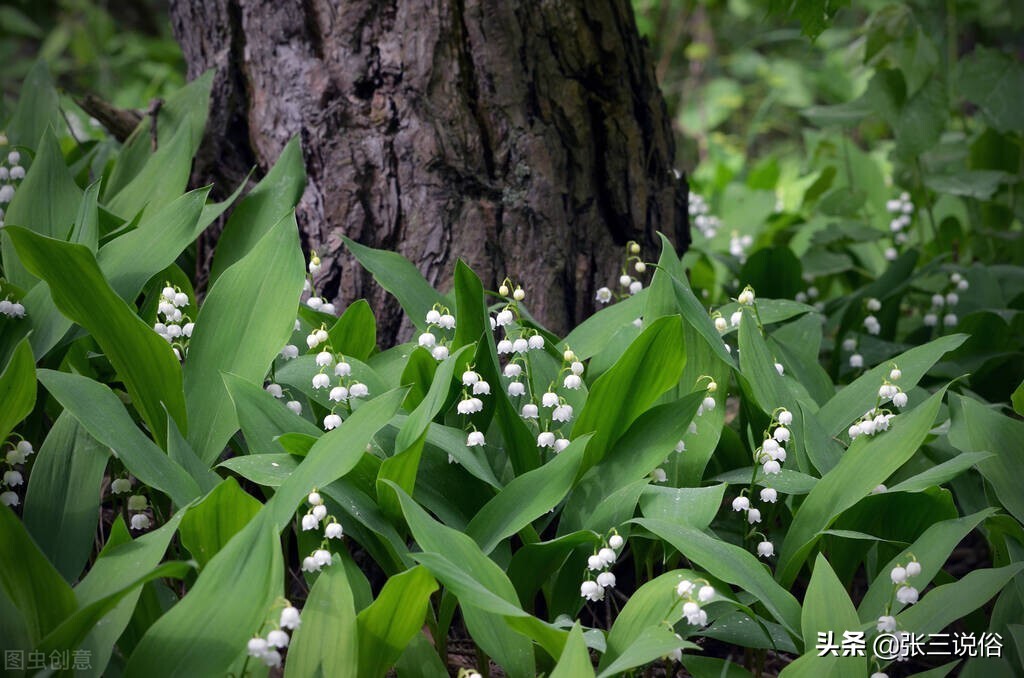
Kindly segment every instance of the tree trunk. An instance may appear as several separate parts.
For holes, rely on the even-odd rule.
[[[396,250],[412,260],[430,282],[445,288],[457,257],[467,261],[491,290],[508,274],[528,291],[527,307],[553,330],[562,333],[593,311],[595,290],[618,279],[626,241],[637,240],[650,258],[656,255],[656,231],[665,232],[681,250],[689,244],[685,182],[673,171],[674,143],[664,104],[627,0],[172,0],[172,22],[193,78],[212,66],[216,71],[208,134],[196,166],[197,178],[227,187],[237,184],[253,165],[268,169],[291,137],[300,134],[309,182],[297,211],[306,246],[319,252],[324,264],[318,284],[325,296],[343,304],[365,295],[375,308],[384,338],[402,335],[400,311],[341,246],[342,233],[369,246]]]

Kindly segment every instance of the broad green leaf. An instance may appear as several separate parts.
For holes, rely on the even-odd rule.
[[[601,351],[621,328],[631,324],[635,319],[642,316],[649,289],[644,289],[639,292],[600,310],[574,328],[559,345],[559,349],[571,348],[581,361],[592,357]]]
[[[1004,567],[998,568],[973,570],[958,581],[936,587],[923,595],[918,603],[911,606],[897,616],[897,622],[901,628],[914,629],[914,633],[937,633],[958,619],[966,616],[986,603],[1003,589],[1014,577],[1024,569],[1024,562],[1016,562]]]
[[[966,536],[986,518],[994,514],[995,510],[990,508],[968,516],[935,523],[925,530],[918,539],[878,570],[880,574],[872,583],[861,601],[859,608],[860,618],[865,622],[873,620],[884,613],[885,608],[892,595],[892,584],[887,574],[897,565],[904,565],[915,557],[921,565],[923,571],[914,581],[921,584],[918,588],[922,589],[940,571],[954,549]]]
[[[54,301],[61,312],[88,330],[100,346],[125,385],[133,403],[158,441],[164,443],[167,438],[165,412],[170,414],[182,429],[185,424],[185,406],[180,367],[168,344],[134,313],[108,284],[91,252],[86,247],[43,237],[16,227],[4,229],[15,243],[22,261],[30,271],[47,282]]]
[[[69,412],[64,411],[57,419],[33,462],[23,515],[25,526],[48,559],[69,583],[77,580],[92,550],[100,501],[100,490],[110,451],[89,436]]]
[[[63,622],[77,607],[73,591],[34,543],[22,523],[5,504],[0,509],[0,537],[4,546],[0,551],[0,586],[24,618],[30,639],[34,645]]]
[[[509,565],[506,569],[509,578],[527,609],[532,609],[531,604],[534,596],[548,578],[560,569],[573,551],[584,545],[591,547],[599,543],[601,538],[596,532],[586,531],[576,531],[549,541],[527,544],[516,550]]]
[[[936,339],[926,344],[911,349],[869,370],[841,390],[820,408],[816,416],[817,420],[830,436],[838,435],[860,416],[876,401],[879,388],[892,369],[892,364],[896,364],[902,373],[898,386],[908,393],[943,355],[957,348],[968,338],[964,334],[955,334]]]
[[[192,166],[192,157],[195,151],[191,143],[191,132],[186,126],[182,126],[169,138],[162,141],[156,151],[126,186],[107,201],[106,206],[109,211],[125,219],[132,219],[144,209],[154,211],[170,203],[185,192]]]
[[[149,628],[133,652],[125,668],[125,676],[178,675],[222,675],[244,651],[247,640],[255,634],[269,615],[272,602],[280,595],[284,571],[277,529],[266,512],[252,521],[212,558],[187,594]]]
[[[434,520],[417,504],[403,492],[396,488],[406,520],[417,543],[423,551],[438,554],[444,554],[444,558],[454,563],[483,589],[491,592],[514,608],[519,607],[516,591],[501,568],[486,556],[471,538]],[[463,613],[467,626],[475,641],[512,676],[531,676],[535,674],[533,653],[530,641],[512,628],[504,616],[481,610],[471,605],[474,601],[463,601]]]
[[[449,674],[444,662],[442,662],[437,650],[425,634],[419,634],[412,638],[395,665],[396,674],[401,678],[449,678]]]
[[[612,669],[623,670],[650,662],[678,648],[696,648],[692,643],[681,641],[672,633],[657,636],[654,647],[655,652],[671,637],[671,646],[652,656],[636,651],[645,649],[646,645],[636,646],[652,636],[659,627],[665,631],[665,625],[674,626],[682,617],[682,607],[674,590],[679,582],[693,573],[683,570],[675,570],[665,573],[645,583],[636,590],[622,609],[608,633],[607,648],[599,664],[600,675],[609,675]],[[642,660],[639,664],[629,662],[630,657]]]
[[[401,518],[401,506],[385,481],[391,480],[408,494],[413,495],[421,456],[431,422],[437,416],[447,399],[456,372],[462,372],[473,346],[464,346],[442,362],[435,372],[430,388],[422,401],[404,422],[395,441],[395,455],[385,460],[380,468],[377,481],[377,495],[383,511],[397,519]]]
[[[302,194],[307,182],[299,138],[295,137],[289,141],[274,164],[264,177],[234,209],[218,241],[210,271],[210,281],[211,285],[232,265],[244,257],[276,224],[293,210]]]
[[[232,403],[221,376],[222,372],[230,373],[250,383],[261,384],[269,366],[292,335],[295,314],[304,278],[304,267],[294,215],[290,215],[276,224],[245,257],[223,273],[210,290],[196,320],[184,369],[184,384],[189,414],[188,439],[199,458],[209,465],[220,455],[226,442],[238,427]]]
[[[302,624],[294,633],[289,644],[288,659],[285,668],[285,677],[328,676],[359,676],[359,643],[357,631],[357,621],[352,590],[340,559],[335,557],[334,562],[320,573],[313,584],[302,610]]]
[[[4,219],[8,231],[10,226],[19,226],[38,234],[63,240],[67,238],[78,213],[82,192],[75,183],[66,165],[57,140],[52,130],[47,129],[41,138],[32,139],[31,144],[39,143],[35,159],[5,212]],[[25,255],[15,251],[11,238],[0,238],[4,275],[13,284],[26,290],[31,289],[39,275],[31,271],[23,260]]]
[[[753,467],[744,467],[727,472],[710,479],[714,481],[725,482],[731,485],[749,485],[752,477],[755,483],[764,487],[772,487],[785,494],[803,495],[809,493],[819,480],[815,477],[792,470],[783,468],[779,474],[767,475],[760,467],[754,474]]]
[[[100,622],[124,599],[134,593],[149,581],[166,578],[183,579],[192,568],[191,563],[171,561],[163,563],[145,574],[134,579],[129,578],[126,585],[122,579],[122,587],[117,591],[101,599],[80,607],[49,634],[41,640],[36,649],[48,656],[54,652],[59,652],[71,647],[77,647]]]
[[[545,514],[560,502],[572,486],[584,453],[591,436],[586,435],[572,441],[568,447],[546,464],[515,478],[480,510],[467,526],[465,533],[476,541],[484,553],[488,554],[504,539],[516,533],[537,518]]]
[[[946,461],[931,467],[921,473],[906,479],[888,488],[888,492],[918,492],[934,486],[942,485],[955,477],[995,455],[987,452],[966,452]]]
[[[139,292],[154,275],[172,265],[178,257],[200,234],[203,228],[200,219],[210,190],[208,187],[189,192],[174,199],[162,208],[148,210],[134,229],[112,240],[100,248],[96,258],[100,268],[117,294],[128,303],[132,303]]]
[[[785,298],[756,298],[758,315],[763,325],[767,326],[789,320],[795,317],[814,312],[814,307]],[[727,319],[735,312],[743,307],[738,302],[732,301],[716,309]],[[731,327],[724,334],[728,335],[735,329]],[[760,287],[756,292],[761,293]]]
[[[822,530],[827,529],[839,515],[865,497],[878,485],[883,482],[915,453],[931,428],[939,409],[945,392],[945,388],[909,412],[893,418],[888,430],[868,440],[866,436],[858,437],[844,455],[838,465],[822,477],[796,512],[780,552],[776,574],[779,581],[787,587],[794,581],[807,556],[817,541]]]
[[[1013,131],[1024,132],[1024,116],[1018,103],[1024,96],[1024,70],[1019,61],[999,50],[979,45],[975,50],[958,64],[957,83],[959,90],[966,99],[979,106],[995,129],[1004,132]]]
[[[41,58],[36,60],[22,82],[19,92],[18,102],[11,118],[7,121],[5,131],[11,144],[34,147],[51,124],[57,125],[62,123],[59,113],[59,96],[45,60]],[[5,15],[5,30],[9,17]]]
[[[465,568],[452,562],[442,554],[431,552],[412,553],[412,558],[424,565],[445,586],[446,590],[458,599],[465,614],[473,615],[474,611],[503,617],[510,628],[536,641],[553,658],[561,655],[564,648],[566,633],[530,615],[514,604],[509,602],[486,587]]]
[[[375,601],[357,615],[358,671],[355,675],[371,678],[385,675],[388,669],[397,661],[406,645],[420,630],[423,625],[431,594],[437,590],[437,583],[425,568],[418,566],[389,578]]]
[[[700,530],[707,529],[720,508],[727,484],[723,484],[700,488],[680,488],[653,486],[647,486],[640,498],[641,513],[646,518],[678,523]]]
[[[233,374],[225,373],[222,376],[227,393],[233,403],[237,417],[251,453],[260,455],[281,453],[285,450],[277,441],[278,437],[289,432],[294,432],[318,437],[322,431],[307,420],[295,414],[261,387]]]
[[[157,567],[161,561],[186,509],[181,509],[162,526],[132,541],[127,535],[127,529],[120,518],[115,523],[107,543],[86,576],[75,588],[75,595],[80,606],[90,605],[120,590],[123,586],[125,572],[147,571]],[[91,667],[85,674],[91,676],[103,676],[116,642],[129,624],[142,593],[142,589],[136,589],[121,599],[114,609],[105,616],[102,623],[95,625],[80,647],[91,652]],[[118,543],[118,529],[124,531],[124,542]]]
[[[198,220],[209,189],[202,189],[185,194],[162,209],[144,217],[136,228],[104,245],[97,253],[97,263],[115,292],[128,303],[133,303],[147,281],[160,271],[171,265],[182,251],[195,240],[201,230]],[[32,332],[30,339],[36,356],[43,356],[55,346],[72,326],[73,322],[58,311],[45,283],[39,282],[25,296],[25,305],[34,311],[27,315],[24,333]],[[71,240],[87,246],[95,252],[95,241],[89,242],[87,233],[79,232],[77,228]],[[90,205],[95,213],[95,185],[87,191],[82,203],[83,210]]]
[[[564,534],[582,528],[601,503],[620,489],[645,478],[671,454],[694,416],[704,393],[696,393],[675,401],[651,408],[643,412],[614,444],[603,460],[586,472],[574,489],[563,511],[563,517],[559,525],[559,532]]]
[[[167,420],[168,430],[168,442],[167,449],[168,457],[184,469],[193,479],[200,490],[200,494],[204,495],[210,492],[221,482],[221,478],[199,459],[177,427],[172,419],[168,416]]]
[[[573,427],[573,439],[587,432],[596,432],[587,450],[581,473],[600,462],[611,447],[639,416],[643,413],[666,391],[677,384],[686,360],[682,339],[682,331],[678,316],[669,316],[656,321],[637,338],[612,368],[598,378],[591,387],[587,401]]]
[[[0,375],[0,401],[3,405],[0,409],[0,441],[6,440],[11,431],[32,411],[36,401],[35,362],[28,341],[22,340],[17,347]]]
[[[443,305],[447,302],[442,295],[433,289],[416,267],[404,257],[397,253],[368,247],[360,244],[347,237],[343,237],[345,244],[363,267],[372,274],[377,282],[397,299],[410,320],[421,332],[426,330],[425,314],[436,304]]]
[[[673,285],[681,311],[683,319],[702,337],[716,357],[727,365],[735,367],[736,362],[728,351],[708,312],[696,297],[686,279],[673,276]]]
[[[279,487],[298,465],[299,459],[290,454],[284,453],[262,453],[235,457],[230,458],[218,464],[218,468],[226,468],[254,483],[268,487]]]
[[[453,346],[460,347],[478,341],[485,331],[489,331],[489,322],[482,284],[476,274],[460,258],[456,263],[454,275],[454,284],[456,299],[456,311],[457,323]]]
[[[570,631],[567,642],[557,664],[551,673],[549,678],[590,678],[594,676],[594,669],[591,663],[589,651],[585,642],[580,624],[577,620]]]
[[[865,659],[856,656],[844,657],[827,655],[819,658],[815,649],[817,633],[832,631],[837,638],[842,638],[844,632],[859,629],[860,623],[856,611],[845,589],[823,554],[818,554],[804,599],[801,620],[804,646],[813,659],[805,661],[820,675],[855,678],[861,678],[865,671]]]
[[[672,545],[690,560],[721,580],[739,586],[755,596],[795,639],[800,637],[800,605],[786,589],[776,583],[753,554],[742,548],[713,537],[692,528],[663,521],[640,518],[633,521],[649,530]]]
[[[1024,447],[1019,443],[1024,437],[1024,423],[1001,415],[987,408],[976,400],[955,394],[951,399],[952,424],[949,434],[949,441],[955,447],[963,451],[990,452],[995,455],[977,463],[978,469],[994,489],[996,495],[1006,510],[1020,521],[1024,521],[1024,480],[1020,471],[1024,464]]]
[[[322,435],[300,464],[282,483],[275,494],[265,505],[265,510],[271,514],[273,524],[281,528],[292,519],[298,506],[313,488],[326,486],[351,471],[359,461],[375,434],[393,417],[404,397],[404,390],[396,389],[383,394],[364,403],[339,427]]]
[[[230,477],[223,481],[209,494],[196,504],[189,508],[181,522],[180,535],[182,545],[195,557],[201,572],[213,557],[219,551],[259,512],[261,505],[259,501],[241,489],[234,478]]]
[[[121,402],[110,388],[86,377],[48,370],[39,370],[38,377],[40,382],[60,404],[76,418],[90,435],[103,445],[112,448],[129,472],[150,487],[165,493],[180,507],[186,505],[199,495],[200,491],[193,478],[166,454],[138,428]]]
[[[780,407],[787,409],[793,416],[793,421],[789,428],[793,434],[788,448],[792,462],[801,472],[810,473],[812,465],[820,470],[828,467],[835,460],[820,454],[827,448],[820,448],[807,444],[803,411],[796,396],[790,387],[790,382],[775,369],[776,358],[756,325],[756,316],[750,311],[744,308],[738,336],[741,385],[745,381],[749,388],[743,389],[751,395],[764,414],[770,415]]]
[[[597,677],[604,678],[619,675],[626,670],[646,665],[679,649],[700,649],[698,645],[681,639],[674,633],[662,626],[653,626],[644,635],[638,638],[623,652],[601,670]]]
[[[181,88],[167,96],[157,115],[157,139],[159,147],[165,147],[182,127],[188,129],[187,141],[188,147],[187,158],[190,165],[192,157],[198,149],[203,135],[210,106],[210,94],[213,81],[214,70],[210,69]],[[125,187],[145,171],[155,173],[160,163],[151,162],[154,155],[152,148],[152,116],[146,116],[124,143],[104,188],[103,201],[109,202],[123,191]],[[173,193],[175,197],[185,191],[183,183],[177,192]]]
[[[342,315],[329,330],[329,344],[334,351],[345,356],[350,356],[365,362],[376,348],[376,321],[372,310],[366,300],[361,299],[350,304]]]

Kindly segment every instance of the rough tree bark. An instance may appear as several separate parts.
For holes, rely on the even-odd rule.
[[[198,179],[232,187],[254,165],[269,168],[291,136],[300,134],[309,180],[297,212],[307,246],[318,250],[324,262],[323,295],[343,304],[364,295],[374,304],[384,337],[400,334],[400,311],[341,247],[341,233],[371,246],[396,250],[414,261],[430,282],[446,287],[456,257],[464,258],[493,290],[506,274],[525,284],[531,311],[556,331],[565,331],[593,310],[595,290],[618,279],[624,243],[634,238],[653,256],[657,230],[666,233],[681,250],[689,244],[685,182],[673,171],[674,143],[662,96],[627,0],[171,0],[174,33],[184,49],[191,79],[210,67],[217,69],[208,132],[196,169]]]

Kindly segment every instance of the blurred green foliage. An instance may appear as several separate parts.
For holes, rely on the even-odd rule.
[[[7,0],[0,5],[0,59],[6,65],[0,72],[0,80],[5,106],[9,107],[17,92],[17,88],[37,59],[45,60],[61,86],[74,94],[93,92],[118,107],[141,107],[153,97],[162,97],[184,85],[185,67],[181,52],[170,31],[166,3],[154,0]]]

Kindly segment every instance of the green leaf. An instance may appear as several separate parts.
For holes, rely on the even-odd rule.
[[[898,386],[908,393],[943,355],[957,348],[967,339],[967,335],[955,334],[939,338],[909,350],[869,370],[838,392],[819,410],[816,417],[819,423],[831,437],[839,435],[877,399],[878,388],[888,376],[894,362],[902,372]]]
[[[25,526],[48,559],[69,583],[77,580],[92,550],[101,495],[100,490],[110,451],[87,434],[69,412],[65,411],[57,419],[33,462],[23,515]]]
[[[818,469],[827,468],[835,460],[821,453],[828,450],[807,445],[804,419],[800,405],[790,386],[790,380],[779,374],[774,366],[776,359],[757,326],[754,314],[745,308],[739,330],[740,376],[750,386],[746,391],[751,394],[762,411],[769,415],[779,407],[785,407],[793,416],[793,422],[789,428],[794,433],[789,448],[791,457],[801,472],[808,473],[811,465]]]
[[[37,644],[36,650],[49,656],[53,652],[65,651],[70,647],[77,647],[100,622],[124,599],[138,590],[149,581],[166,578],[181,579],[192,569],[190,563],[171,561],[160,565],[125,585],[122,578],[122,587],[117,591],[101,599],[81,607]]]
[[[68,317],[87,329],[101,347],[127,389],[133,403],[158,441],[164,443],[167,437],[165,416],[168,412],[182,428],[186,422],[180,367],[168,344],[137,316],[107,283],[93,255],[86,247],[43,237],[17,227],[6,227],[5,231],[14,241],[23,262],[30,271],[47,282],[55,304]]]
[[[981,200],[989,200],[1002,184],[1015,181],[1014,177],[1007,172],[992,170],[961,170],[955,174],[945,175],[926,175],[924,182],[927,187],[936,192],[959,196],[971,197]]]
[[[674,570],[665,573],[643,584],[631,595],[608,633],[607,648],[599,664],[600,675],[608,675],[650,662],[678,648],[696,648],[695,644],[679,640],[674,633],[658,634],[658,628],[666,632],[665,623],[673,627],[682,617],[682,607],[675,593],[676,585],[685,577],[693,577],[691,572],[684,570]]]
[[[86,377],[48,370],[39,370],[38,379],[57,401],[76,418],[90,435],[102,444],[113,449],[129,472],[150,487],[165,493],[180,507],[189,503],[201,493],[195,481],[182,467],[172,460],[138,428],[120,401],[108,387]]]
[[[132,219],[144,209],[154,211],[170,203],[185,192],[192,166],[192,159],[195,149],[191,143],[191,130],[183,125],[171,136],[161,142],[158,148],[126,186],[107,200],[106,207],[110,212],[126,219]]]
[[[484,553],[488,554],[505,538],[515,534],[558,504],[571,488],[591,435],[586,435],[576,439],[552,460],[540,467],[515,478],[477,513],[466,528],[465,533],[476,541]]]
[[[865,672],[865,659],[854,656],[846,657],[826,655],[820,658],[814,649],[818,632],[830,632],[841,638],[844,632],[859,629],[860,623],[856,611],[844,587],[823,555],[818,554],[804,599],[801,620],[804,645],[812,659],[805,661],[820,675],[855,678],[861,678]]]
[[[364,298],[351,303],[342,315],[329,331],[329,344],[333,350],[346,356],[350,356],[365,362],[376,348],[376,323],[374,315],[368,303]]]
[[[125,572],[151,571],[159,565],[186,509],[182,509],[168,519],[166,524],[132,541],[120,515],[114,524],[106,544],[86,576],[75,588],[75,595],[80,606],[85,607],[116,593],[123,588]],[[129,624],[142,593],[142,589],[137,588],[122,598],[115,608],[104,617],[103,622],[93,627],[80,647],[92,653],[90,670],[82,673],[91,676],[103,676],[116,642]]]
[[[973,467],[995,455],[991,453],[983,452],[971,453],[961,453],[955,457],[944,462],[930,467],[926,470],[916,475],[906,479],[888,488],[888,492],[919,492],[931,487],[941,485]]]
[[[77,216],[83,193],[75,183],[66,165],[57,140],[52,130],[48,129],[42,136],[32,140],[31,144],[40,143],[36,156],[24,179],[6,211],[4,221],[8,231],[10,226],[20,226],[41,235],[65,240]],[[2,238],[1,246],[4,275],[12,284],[27,290],[35,284],[38,274],[32,274],[23,260],[24,255],[16,252],[10,238]]]
[[[647,518],[682,524],[700,530],[708,528],[720,508],[727,484],[723,484],[700,488],[680,488],[653,486],[647,486],[640,498],[640,505],[643,516]]]
[[[981,109],[994,128],[1001,132],[1024,132],[1024,115],[1019,104],[1024,97],[1024,69],[1019,61],[993,48],[978,46],[973,52],[958,63],[957,85],[962,95]]]
[[[562,654],[559,658],[557,664],[550,674],[550,678],[592,678],[594,674],[594,669],[591,663],[589,652],[584,639],[580,624],[577,620],[571,629]]]
[[[209,465],[220,455],[226,442],[238,427],[232,403],[220,372],[230,373],[252,384],[261,384],[269,366],[292,334],[297,306],[304,278],[304,269],[294,214],[283,219],[240,261],[224,272],[210,290],[196,320],[184,369],[184,384],[189,414],[189,440],[200,459]]]
[[[490,331],[487,309],[485,304],[483,287],[478,277],[460,258],[456,264],[454,275],[454,285],[456,297],[456,310],[458,322],[456,328],[453,346],[460,347],[479,340],[485,331]]]
[[[600,310],[574,328],[559,345],[559,349],[571,348],[580,360],[585,360],[594,356],[607,346],[611,338],[622,328],[629,325],[637,318],[643,315],[645,304],[649,290],[645,289],[638,293]]]
[[[298,506],[313,488],[326,486],[351,471],[356,465],[376,433],[393,417],[404,397],[404,389],[395,389],[363,403],[341,426],[322,435],[310,450],[305,458],[280,486],[275,494],[265,505],[275,525],[282,527],[292,519]]]
[[[293,210],[301,196],[306,184],[306,177],[300,142],[297,136],[289,141],[274,164],[264,177],[234,209],[218,240],[209,278],[211,286],[225,270],[248,254],[267,233]]]
[[[726,349],[720,334],[714,325],[712,318],[694,294],[688,282],[684,277],[673,276],[672,281],[683,319],[702,337],[715,356],[727,365],[735,368],[736,362]]]
[[[32,411],[36,401],[35,364],[31,349],[27,341],[21,340],[0,376],[0,402],[4,403],[0,410],[0,441],[6,440],[11,431]]]
[[[270,487],[279,487],[298,466],[299,459],[290,454],[261,453],[235,457],[230,458],[218,464],[218,468],[226,468],[259,485]]]
[[[929,527],[911,544],[878,570],[882,574],[875,578],[861,601],[858,611],[861,619],[866,622],[871,621],[883,614],[892,595],[892,584],[887,574],[897,565],[904,565],[915,557],[921,565],[922,571],[914,580],[920,590],[941,571],[945,562],[959,543],[985,519],[995,513],[995,509],[989,508],[967,516],[935,523]],[[901,604],[892,601],[898,608]]]
[[[485,555],[471,538],[434,520],[417,504],[403,492],[396,488],[406,520],[418,545],[425,552],[444,555],[443,559],[458,564],[457,568],[481,588],[507,603],[511,609],[519,608],[516,591],[502,569]],[[508,611],[498,614],[473,607],[479,601],[468,599],[462,601],[463,616],[474,640],[512,676],[535,676],[533,652],[529,640],[514,630],[504,616]]]
[[[1024,562],[1016,562],[1004,567],[998,568],[973,570],[958,581],[936,587],[923,596],[920,601],[897,615],[897,622],[900,628],[914,629],[914,632],[927,634],[939,632],[955,621],[966,616],[986,603],[1008,584],[1014,576],[1024,570]]]
[[[283,434],[293,432],[318,437],[321,433],[320,429],[302,417],[297,415],[259,386],[232,374],[224,373],[222,377],[228,394],[234,406],[237,417],[251,453],[255,455],[273,454],[286,452],[277,440]]]
[[[1024,467],[1024,450],[1019,443],[1024,437],[1024,423],[1001,415],[987,408],[976,400],[957,395],[950,398],[952,422],[949,435],[950,444],[962,451],[991,452],[995,455],[977,463],[978,469],[991,484],[1003,507],[1019,521],[1024,521],[1024,481],[1019,470]]]
[[[201,571],[213,557],[218,552],[259,512],[261,505],[259,501],[241,489],[234,478],[226,478],[213,491],[187,511],[181,523],[180,536],[182,545],[194,556]]]
[[[359,676],[359,639],[353,593],[340,558],[335,557],[333,563],[318,575],[302,608],[302,624],[295,631],[290,642],[285,672],[285,677],[326,676]]]
[[[693,419],[704,394],[700,392],[666,404],[656,406],[642,413],[612,447],[604,458],[584,474],[567,502],[558,528],[562,534],[582,528],[600,504],[619,490],[645,478],[669,456]]]
[[[134,229],[112,240],[99,249],[97,261],[117,295],[131,304],[147,282],[155,275],[172,265],[183,251],[197,239],[204,227],[201,223],[201,217],[210,189],[202,188],[177,197],[162,208],[148,210]]]
[[[5,504],[0,510],[0,538],[5,546],[0,551],[0,586],[24,618],[30,639],[34,645],[63,622],[77,607],[73,591],[32,540],[22,523]]]
[[[212,558],[186,595],[150,627],[134,650],[125,668],[125,676],[178,675],[222,675],[244,651],[247,640],[254,635],[268,616],[272,602],[280,595],[284,572],[281,549],[275,525],[264,514],[252,521]]]
[[[7,122],[5,131],[12,145],[35,147],[43,134],[48,132],[48,126],[60,124],[59,105],[59,96],[45,59],[40,58],[34,62],[21,84],[18,102],[12,116]],[[5,30],[8,25],[5,17]]]
[[[375,601],[357,615],[358,659],[358,673],[352,675],[372,677],[383,676],[398,659],[406,645],[421,630],[428,607],[430,596],[437,588],[437,584],[426,568],[418,566],[389,578]]]
[[[788,586],[794,581],[807,556],[818,540],[821,531],[828,528],[839,515],[862,499],[900,467],[915,453],[935,421],[945,392],[945,387],[908,413],[899,415],[890,421],[890,429],[868,440],[866,436],[857,438],[843,456],[838,465],[822,477],[796,512],[780,552],[776,575],[783,585]]]
[[[416,267],[404,257],[395,252],[375,249],[360,244],[347,237],[343,237],[345,244],[362,266],[373,275],[375,280],[398,300],[403,309],[416,328],[421,332],[426,330],[425,315],[435,304],[442,305],[446,304],[445,298],[431,287]]]
[[[785,468],[781,469],[781,473],[769,475],[764,473],[760,467],[755,474],[752,467],[744,467],[717,475],[710,479],[714,481],[725,482],[731,485],[749,485],[752,477],[755,483],[764,487],[772,487],[785,494],[802,495],[809,493],[819,480],[815,477]]]
[[[377,496],[382,509],[389,515],[397,519],[401,519],[401,508],[396,497],[385,481],[392,481],[410,495],[414,491],[420,460],[431,422],[437,415],[447,400],[455,372],[463,370],[473,346],[463,346],[441,364],[437,369],[430,387],[425,397],[405,421],[395,441],[395,455],[385,460],[379,470],[377,481]]]
[[[946,94],[946,85],[938,79],[934,78],[927,81],[925,85],[904,103],[893,125],[893,134],[896,141],[895,152],[904,157],[912,157],[928,150],[937,143],[949,116]]]
[[[659,520],[642,518],[631,521],[644,527],[669,543],[689,559],[721,580],[739,586],[759,599],[774,617],[797,640],[800,636],[800,605],[788,591],[775,582],[753,554],[742,548],[707,535],[696,529]]]
[[[636,339],[613,367],[599,377],[592,385],[586,403],[573,427],[573,439],[587,432],[596,432],[587,450],[581,473],[602,460],[614,442],[626,431],[633,422],[653,404],[658,397],[678,383],[686,358],[682,342],[682,330],[679,316],[669,316],[657,320]]]
[[[210,69],[181,88],[167,96],[157,116],[157,138],[159,147],[165,147],[182,127],[188,129],[187,140],[189,165],[192,157],[198,149],[203,135],[210,104],[210,94],[213,81],[214,70]],[[159,163],[150,162],[155,154],[152,149],[152,129],[153,116],[145,116],[123,145],[105,186],[103,200],[108,202],[122,192],[126,186],[145,171],[151,175],[157,172]],[[173,196],[180,195],[184,190],[183,183]]]

